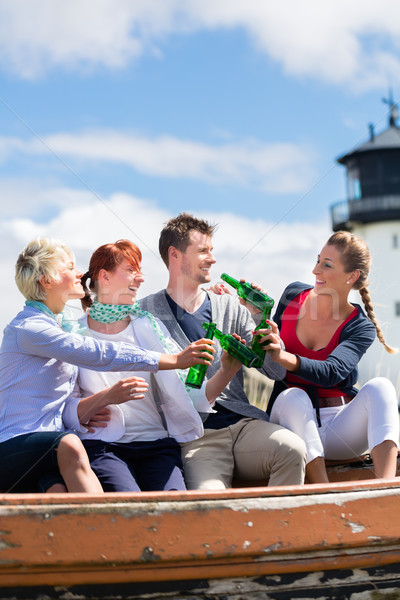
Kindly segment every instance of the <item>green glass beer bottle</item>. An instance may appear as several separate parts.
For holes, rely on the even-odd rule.
[[[236,289],[239,297],[245,300],[263,312],[260,323],[255,329],[255,331],[262,329],[270,329],[270,326],[265,322],[271,318],[271,312],[274,305],[274,300],[266,294],[252,287],[251,284],[237,280],[227,274],[223,273],[220,278]],[[261,345],[259,341],[260,336],[254,334],[251,349],[257,354],[262,362],[263,364],[266,352],[262,347],[268,344]]]
[[[238,360],[244,365],[248,367],[254,367],[258,368],[262,366],[263,360],[249,347],[238,340],[231,334],[225,334],[216,328],[213,335],[219,342],[222,348],[231,355]]]
[[[201,388],[209,365],[205,364],[198,364],[190,367],[185,383],[187,386],[198,389]],[[206,331],[204,338],[211,339],[213,338],[216,328],[216,324],[212,322],[206,322],[202,324]]]
[[[270,343],[268,340],[265,344],[260,344],[260,337],[258,334],[254,334],[251,346],[252,350],[257,354],[263,363],[265,357],[266,351],[262,348]],[[266,307],[263,312],[263,314],[260,323],[256,326],[254,330],[255,332],[261,329],[271,329],[270,325],[265,321],[270,320],[271,316],[271,307]]]
[[[221,279],[236,289],[239,297],[245,300],[253,305],[261,311],[263,312],[267,305],[272,309],[274,304],[274,300],[264,293],[254,288],[250,284],[246,282],[242,282],[230,276],[225,273],[221,274]]]

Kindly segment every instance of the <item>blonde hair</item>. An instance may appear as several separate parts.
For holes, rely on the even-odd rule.
[[[47,281],[57,281],[59,277],[59,273],[57,268],[63,251],[66,252],[74,261],[74,254],[64,243],[59,240],[52,238],[37,238],[29,243],[19,255],[15,267],[15,280],[18,288],[25,298],[32,301],[44,301],[46,298],[46,292],[40,282],[43,276]]]
[[[358,270],[360,274],[358,280],[353,284],[353,288],[359,291],[367,316],[374,325],[376,329],[378,339],[383,345],[386,351],[391,354],[398,352],[398,350],[388,345],[379,326],[374,312],[368,287],[369,283],[368,279],[371,263],[371,256],[367,245],[364,240],[354,234],[347,231],[338,231],[331,236],[327,241],[327,245],[334,245],[341,253],[341,261],[346,273]]]

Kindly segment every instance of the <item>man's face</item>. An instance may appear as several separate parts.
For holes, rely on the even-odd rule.
[[[194,230],[190,232],[190,243],[185,252],[181,252],[181,274],[187,279],[198,284],[202,284],[210,282],[211,278],[210,271],[211,267],[216,261],[212,253],[213,247],[211,237]]]

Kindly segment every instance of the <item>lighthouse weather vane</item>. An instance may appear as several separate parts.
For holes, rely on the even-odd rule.
[[[383,102],[389,105],[390,111],[389,125],[394,127],[396,126],[396,122],[398,115],[398,109],[397,111],[398,106],[393,100],[392,90],[389,90],[389,97],[388,99],[384,98],[382,98],[382,102]]]

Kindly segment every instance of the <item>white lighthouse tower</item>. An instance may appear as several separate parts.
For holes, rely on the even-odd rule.
[[[372,268],[370,276],[370,290],[372,302],[377,318],[388,344],[400,348],[400,128],[396,125],[397,115],[397,108],[392,98],[384,101],[390,105],[390,116],[388,129],[376,135],[371,124],[369,141],[338,158],[338,164],[345,165],[347,174],[347,200],[331,206],[332,225],[333,231],[344,230],[351,231],[362,237],[368,244],[372,257]],[[361,361],[359,368],[359,381],[362,385],[369,379],[377,375],[388,376],[400,393],[400,352],[395,355],[388,354],[382,345],[376,340]],[[352,299],[357,302],[361,302],[358,293]]]

